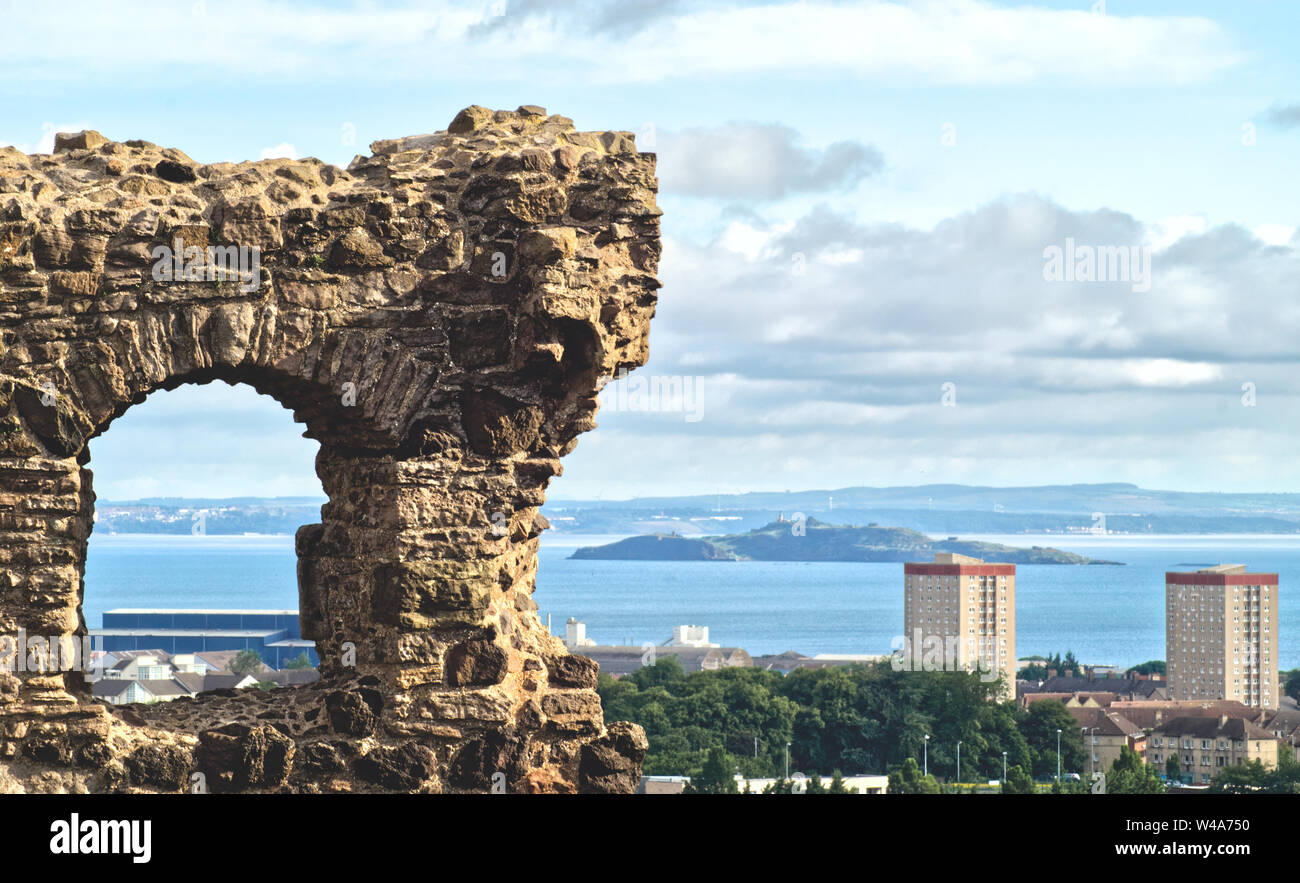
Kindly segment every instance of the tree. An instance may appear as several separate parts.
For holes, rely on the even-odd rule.
[[[304,651],[297,656],[285,662],[283,668],[293,670],[309,669],[313,667],[310,658],[307,653]]]
[[[1157,674],[1163,676],[1166,674],[1166,664],[1164,660],[1151,660],[1135,666],[1129,669],[1125,673],[1126,677],[1131,677],[1135,675],[1150,675]]]
[[[1279,793],[1296,794],[1300,793],[1300,761],[1295,760],[1290,745],[1286,743],[1279,743],[1279,760],[1277,768],[1269,772],[1264,783],[1265,790],[1270,793]]]
[[[1041,777],[1055,777],[1057,770],[1057,730],[1060,729],[1061,772],[1082,770],[1084,757],[1081,730],[1062,702],[1050,699],[1030,703],[1027,717],[1020,728],[1031,749],[1033,759],[1032,774]]]
[[[652,665],[645,665],[629,676],[639,688],[644,689],[654,686],[671,684],[684,680],[686,676],[681,661],[674,655],[669,655],[658,658]]]
[[[1031,774],[1037,764],[1046,776],[1056,774],[1056,728],[1062,728],[1062,770],[1081,770],[1083,750],[1078,728],[1058,701],[1055,713],[1041,710],[1032,716],[1017,703],[998,700],[997,682],[985,682],[979,672],[895,671],[889,662],[779,673],[753,668],[731,668],[685,673],[676,657],[667,657],[616,680],[600,674],[597,686],[607,721],[629,721],[643,726],[650,745],[642,768],[647,775],[688,775],[704,766],[711,748],[720,747],[744,777],[783,777],[789,743],[789,769],[820,773],[839,769],[846,775],[898,772],[909,757],[918,765],[929,733],[928,766],[947,777],[955,775],[957,745],[961,744],[961,770],[967,782],[1002,777],[1004,759]],[[911,781],[897,787],[916,787]]]
[[[1256,793],[1264,790],[1268,782],[1268,772],[1259,758],[1243,763],[1238,763],[1220,769],[1213,778],[1209,790],[1215,793]]]
[[[1165,763],[1165,774],[1168,779],[1174,781],[1180,781],[1182,772],[1179,756],[1175,753],[1170,754]]]
[[[1292,759],[1288,744],[1280,746],[1278,766],[1272,769],[1266,768],[1259,759],[1222,768],[1214,776],[1209,791],[1217,793],[1278,793],[1293,794],[1300,793],[1300,763]]]
[[[1285,694],[1300,703],[1300,668],[1285,673],[1284,692]]]
[[[261,670],[263,666],[263,661],[259,653],[254,650],[242,650],[231,659],[227,667],[231,672],[243,675],[251,675]]]
[[[1081,781],[1067,780],[1058,780],[1053,782],[1051,788],[1051,794],[1082,794],[1089,793],[1090,789],[1089,785]]]
[[[1115,760],[1106,776],[1106,792],[1118,794],[1146,794],[1163,793],[1166,789],[1159,779],[1154,767],[1143,762],[1142,758],[1131,748],[1126,745],[1122,747],[1120,757]]]
[[[1061,670],[1061,658],[1059,653],[1047,657],[1037,655],[1028,657],[1032,662],[1017,672],[1017,678],[1027,680],[1042,680],[1048,677],[1049,670],[1054,670],[1059,674]]]
[[[1043,680],[1049,676],[1049,672],[1054,670],[1057,675],[1065,675],[1067,670],[1077,677],[1081,674],[1081,665],[1071,650],[1067,650],[1064,658],[1058,653],[1046,657],[1040,656],[1028,657],[1032,662],[1017,672],[1017,678],[1027,680]]]
[[[836,794],[857,794],[857,787],[849,788],[845,786],[844,777],[840,770],[834,770],[830,786],[827,793]]]
[[[940,793],[940,788],[936,779],[931,775],[922,775],[922,771],[914,758],[908,757],[903,762],[901,766],[891,771],[888,776],[888,793],[911,794],[935,794]]]
[[[719,745],[708,750],[707,757],[699,773],[691,776],[691,780],[686,793],[711,794],[734,794],[739,792],[734,776],[735,765],[733,759]]]
[[[1007,777],[1002,784],[1002,793],[1011,794],[1035,794],[1034,784],[1031,778],[1019,765],[1008,768]]]

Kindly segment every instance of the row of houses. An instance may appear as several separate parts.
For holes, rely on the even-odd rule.
[[[585,624],[571,617],[566,623],[564,641],[571,652],[589,657],[598,662],[602,673],[617,678],[630,674],[665,657],[675,657],[686,672],[742,667],[755,667],[785,674],[798,669],[814,669],[880,661],[891,658],[885,655],[819,654],[811,657],[794,651],[753,657],[741,647],[724,647],[709,641],[708,626],[686,625],[674,627],[672,637],[659,644],[647,643],[640,645],[600,645],[586,637]]]
[[[1263,709],[1233,700],[1171,700],[1157,682],[1111,679],[1079,683],[1080,679],[1050,679],[1056,682],[1040,683],[1038,692],[1022,693],[1019,700],[1026,709],[1036,701],[1060,701],[1080,728],[1087,754],[1085,771],[1091,773],[1107,771],[1127,746],[1148,762],[1164,770],[1171,756],[1178,759],[1179,777],[1185,784],[1206,785],[1220,769],[1257,759],[1267,767],[1277,767],[1279,752],[1289,750],[1300,760],[1300,711]],[[1084,687],[1066,693],[1062,687]]]
[[[120,650],[97,653],[95,672],[90,678],[93,696],[114,705],[168,701],[218,689],[244,689],[268,681],[280,686],[296,686],[317,680],[320,674],[314,669],[273,670],[264,665],[256,672],[243,674],[232,672],[227,667],[238,651],[213,651],[175,654],[159,649],[145,650]]]

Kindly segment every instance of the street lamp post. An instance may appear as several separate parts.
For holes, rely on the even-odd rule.
[[[957,783],[961,783],[960,770],[960,753],[962,741],[958,739],[956,750],[956,779]]]
[[[1003,758],[1003,782],[1005,783],[1007,776],[1007,752],[1003,750],[1002,754]]]
[[[788,742],[786,743],[785,758],[785,780],[789,782],[789,749],[792,743]]]
[[[1061,746],[1060,748],[1061,728],[1056,728],[1057,742],[1057,769],[1056,778],[1059,785],[1061,773]]]
[[[930,738],[929,734],[924,734],[923,776],[928,776],[928,742]]]

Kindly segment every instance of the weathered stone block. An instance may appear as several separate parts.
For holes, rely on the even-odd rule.
[[[504,457],[529,450],[536,444],[544,416],[539,408],[522,403],[490,390],[469,392],[462,400],[462,419],[472,447],[476,452],[495,457]]]
[[[472,623],[481,620],[489,605],[497,574],[489,562],[416,561],[383,565],[377,573],[374,603],[376,621],[415,628],[430,627],[439,622],[450,624],[459,622]]]
[[[343,735],[363,737],[373,734],[378,723],[383,706],[382,696],[378,690],[364,689],[349,691],[337,691],[326,697],[326,706],[332,729]]]
[[[85,150],[92,149],[105,143],[107,139],[97,131],[86,130],[75,133],[56,133],[55,137],[54,148],[55,153],[73,150]]]
[[[502,648],[487,640],[473,640],[458,645],[449,650],[445,664],[446,679],[450,686],[472,687],[496,685],[504,679],[508,670],[508,656]]]
[[[191,750],[175,745],[146,745],[137,749],[125,759],[126,776],[132,784],[170,791],[188,789],[194,769],[194,759]]]
[[[591,792],[632,794],[640,781],[641,767],[648,748],[648,741],[641,726],[626,722],[617,722],[609,724],[605,735],[582,746],[579,770],[579,786],[581,790]]]
[[[436,756],[428,747],[410,742],[395,748],[379,748],[356,760],[354,764],[355,773],[359,779],[396,791],[413,791],[436,776],[438,766]]]
[[[599,665],[595,660],[576,654],[548,656],[545,661],[549,683],[554,686],[595,690],[597,685]]]
[[[291,771],[296,748],[294,741],[269,725],[253,727],[243,724],[229,724],[222,727],[201,732],[197,764],[200,772],[205,774],[209,788],[215,793],[256,789],[275,788],[285,783]]]

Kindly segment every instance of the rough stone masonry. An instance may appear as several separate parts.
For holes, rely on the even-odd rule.
[[[93,699],[80,671],[0,671],[0,792],[192,791],[631,792],[638,779],[647,741],[636,725],[603,722],[594,661],[572,655],[540,623],[533,598],[545,487],[581,433],[594,427],[597,391],[617,371],[643,365],[656,297],[660,241],[653,154],[638,153],[629,132],[577,133],[571,120],[528,105],[510,113],[472,106],[459,113],[445,132],[376,142],[345,171],[314,159],[200,164],[177,150],[142,141],[112,142],[92,130],[58,137],[52,156],[0,149],[0,635],[82,636],[83,574],[94,503],[87,442],[151,392],[188,383],[245,383],[279,400],[321,445],[316,468],[328,497],[319,523],[300,528],[296,541],[303,632],[318,643],[322,681],[299,689],[222,691],[151,705],[108,706]],[[232,276],[230,256],[258,254],[260,277]]]

